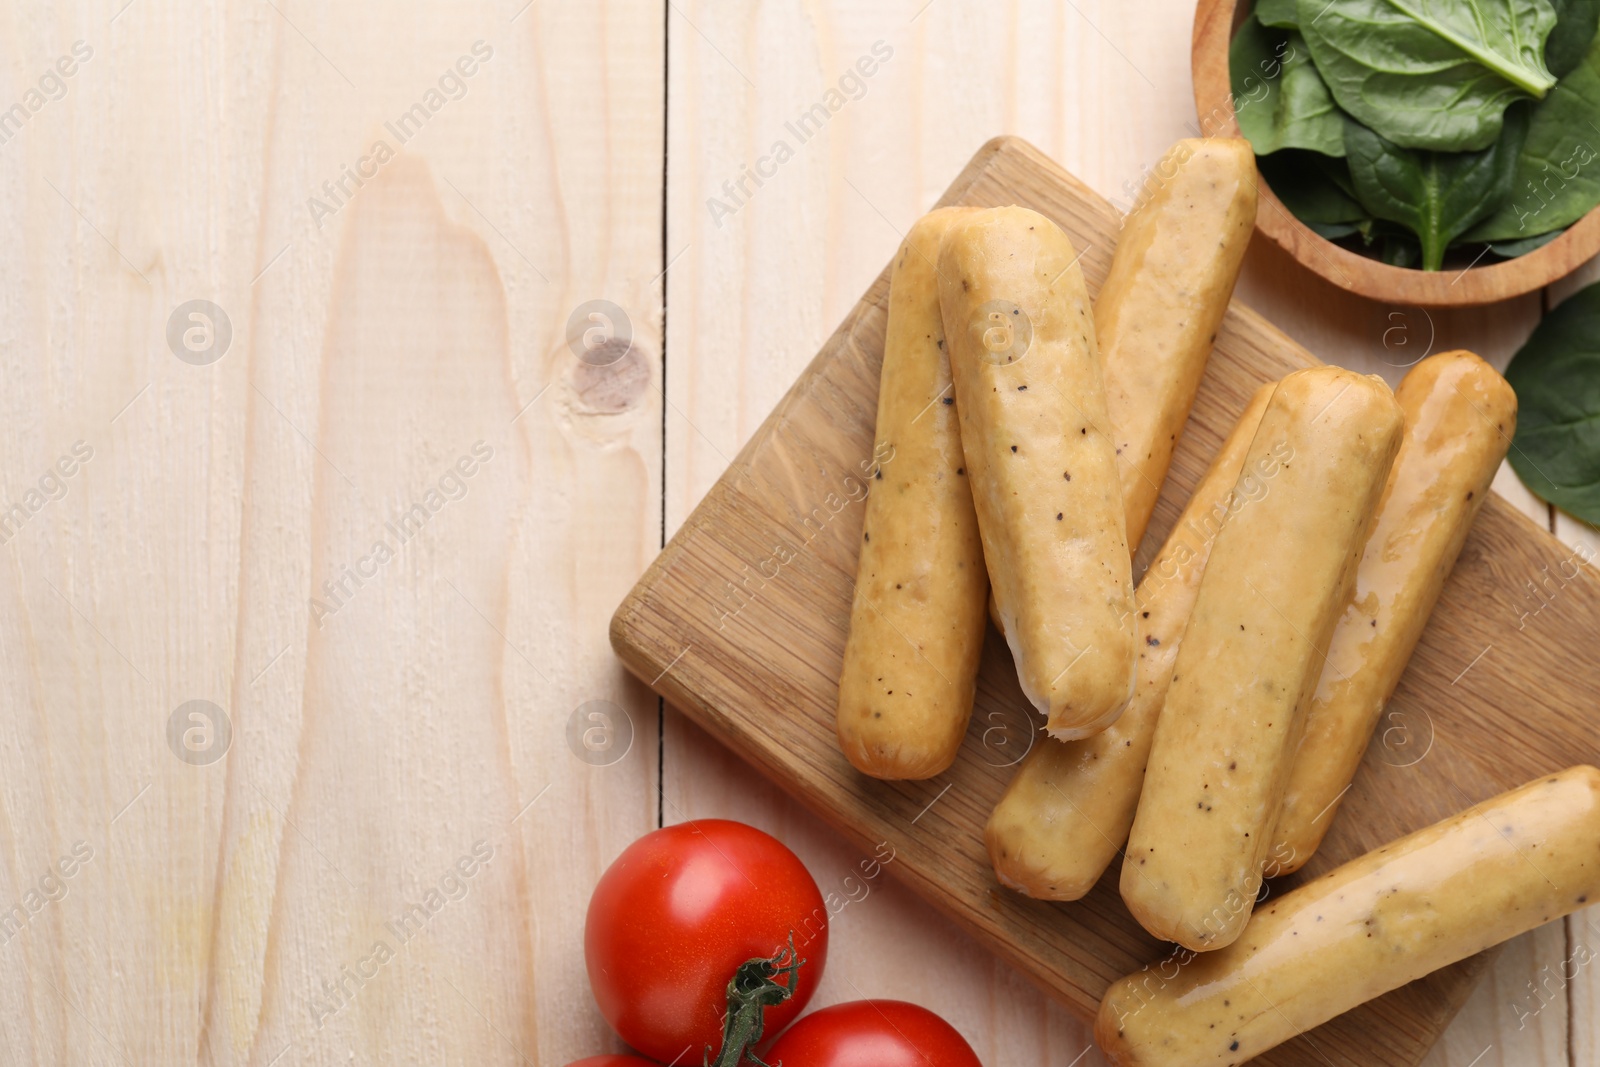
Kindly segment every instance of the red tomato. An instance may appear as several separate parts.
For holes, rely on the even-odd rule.
[[[653,1062],[637,1056],[614,1054],[607,1054],[588,1057],[572,1063],[566,1067],[660,1067]]]
[[[958,1031],[933,1012],[914,1004],[890,1000],[863,1000],[822,1008],[789,1027],[763,1057],[767,1063],[787,1067],[982,1067],[979,1059]]]
[[[664,1063],[700,1063],[708,1045],[714,1060],[722,1043],[728,984],[741,964],[754,959],[776,959],[792,940],[800,965],[792,997],[764,1009],[764,1033],[769,1037],[781,1031],[806,1006],[822,975],[827,949],[827,910],[817,886],[798,858],[775,838],[753,827],[727,820],[701,820],[655,830],[631,844],[603,874],[590,901],[585,930],[585,957],[592,991],[604,1017],[629,1045]],[[780,974],[773,981],[787,985],[788,977]]]

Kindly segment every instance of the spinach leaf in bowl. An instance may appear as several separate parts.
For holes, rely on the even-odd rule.
[[[1346,161],[1313,152],[1289,149],[1257,158],[1258,169],[1271,190],[1296,218],[1312,226],[1335,226],[1355,223],[1371,218],[1370,214],[1355,198]]]
[[[1545,44],[1545,64],[1552,74],[1559,78],[1571,72],[1583,59],[1600,25],[1600,0],[1551,0],[1557,15],[1557,22]]]
[[[1515,258],[1533,251],[1551,242],[1567,231],[1563,228],[1516,241],[1498,241],[1489,243],[1490,253],[1502,259]]]
[[[1402,234],[1382,234],[1378,258],[1384,263],[1393,266],[1408,268],[1416,267],[1421,255],[1419,243],[1415,237],[1408,233]]]
[[[1580,290],[1545,316],[1504,372],[1518,399],[1518,423],[1508,460],[1525,485],[1537,495],[1587,522],[1600,523],[1600,283]]]
[[[1344,223],[1320,223],[1303,220],[1309,229],[1318,235],[1329,241],[1337,241],[1347,237],[1355,236],[1361,232],[1359,223],[1354,222]]]
[[[1477,151],[1489,148],[1500,136],[1504,112],[1512,102],[1527,97],[1543,98],[1556,81],[1543,62],[1544,43],[1557,19],[1550,0],[1297,0],[1298,24],[1332,96],[1344,110],[1395,146],[1440,151]]]
[[[1580,66],[1561,79],[1545,100],[1533,108],[1527,134],[1520,151],[1508,201],[1468,233],[1468,239],[1493,242],[1519,240],[1571,225],[1600,202],[1600,36],[1594,36]]]
[[[1311,59],[1307,46],[1298,33],[1268,29],[1253,14],[1241,26],[1229,47],[1230,82],[1237,122],[1258,156],[1288,148],[1301,148],[1336,156],[1343,155],[1343,119]]]
[[[1354,224],[1355,236],[1361,238],[1359,247],[1384,264],[1409,268],[1416,268],[1421,258],[1421,246],[1415,234],[1405,227],[1387,220],[1370,218]],[[1354,250],[1358,247],[1355,241],[1346,241],[1344,246]]]
[[[1256,17],[1265,25],[1282,28],[1298,28],[1297,0],[1258,0],[1254,12]],[[1584,2],[1584,0],[1568,0],[1568,2]]]
[[[1346,156],[1357,198],[1375,217],[1401,223],[1419,237],[1423,270],[1438,270],[1442,266],[1445,250],[1454,239],[1500,207],[1508,199],[1516,156],[1526,131],[1526,110],[1519,108],[1507,113],[1505,135],[1485,150],[1474,152],[1439,152],[1415,151],[1396,145],[1357,122],[1345,123]]]

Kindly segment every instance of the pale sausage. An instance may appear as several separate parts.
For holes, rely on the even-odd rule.
[[[885,456],[870,483],[837,711],[837,731],[843,753],[859,771],[884,779],[920,779],[938,775],[954,761],[970,718],[984,633],[984,609],[987,579],[955,413],[935,272],[939,243],[949,225],[972,208],[936,209],[912,226],[893,263],[878,403],[875,455]]]
[[[1180,643],[1215,536],[1231,512],[1248,505],[1260,479],[1240,479],[1245,456],[1276,383],[1260,387],[1226,439],[1156,559],[1151,563],[1135,593],[1141,637],[1138,687],[1126,711],[1111,727],[1089,738],[1068,742],[1039,739],[1027,754],[986,825],[986,841],[995,873],[1001,883],[1037,899],[1076,900],[1089,892],[1125,842],[1134,817],[1158,714],[1165,698]],[[1242,481],[1252,492],[1235,492]]]
[[[1260,886],[1301,723],[1333,625],[1347,598],[1362,548],[1399,442],[1404,417],[1382,379],[1327,366],[1292,373],[1281,381],[1262,419],[1244,466],[1265,479],[1264,495],[1230,517],[1214,544],[1159,720],[1121,875],[1121,893],[1132,914],[1154,935],[1200,951],[1221,948],[1239,936]]]
[[[1135,205],[1123,221],[1110,270],[1094,302],[1093,315],[1103,368],[1109,424],[1116,449],[1129,550],[1137,553],[1228,306],[1258,210],[1254,157],[1246,140],[1237,138],[1194,138],[1176,142],[1147,177]],[[1003,623],[991,594],[990,617],[1003,634]]]
[[[1299,869],[1318,848],[1353,777],[1384,708],[1401,677],[1514,434],[1517,402],[1512,389],[1494,369],[1469,351],[1450,351],[1426,359],[1407,374],[1394,394],[1405,415],[1406,428],[1374,526],[1359,565],[1354,590],[1336,626],[1291,771],[1274,841],[1285,872]]]
[[[1107,727],[1126,706],[1135,684],[1136,653],[1131,570],[1114,446],[1107,432],[1105,397],[1090,307],[1074,248],[1064,233],[1045,216],[1016,206],[976,211],[952,223],[943,242],[938,266],[941,309],[949,346],[960,431],[989,577],[994,585],[1022,690],[1060,740],[1087,736]]]
[[[1237,1065],[1372,998],[1600,899],[1600,770],[1582,764],[1514,789],[1354,860],[1262,907],[1236,943],[1215,953],[1180,953],[1113,984],[1102,1002],[1095,1028],[1096,1039],[1112,1063],[1124,1067],[1192,1067]]]
[[[1177,141],[1148,176],[1137,203],[1124,220],[1108,275],[1094,302],[1094,319],[1104,367],[1108,416],[1116,444],[1129,545],[1137,548],[1154,507],[1228,305],[1254,225],[1257,203],[1256,163],[1248,142],[1241,138],[1199,138]]]

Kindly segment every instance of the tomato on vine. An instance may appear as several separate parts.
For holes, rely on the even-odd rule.
[[[591,987],[604,1018],[631,1047],[662,1063],[695,1064],[707,1059],[721,1067],[740,1063],[745,1049],[785,1028],[808,1003],[823,973],[828,941],[828,913],[815,882],[795,854],[764,831],[728,820],[698,820],[656,830],[631,844],[603,874],[591,899],[585,926],[585,956]]]
[[[977,1055],[957,1030],[935,1013],[914,1004],[890,1000],[865,1000],[825,1007],[801,1019],[781,1035],[763,1059],[769,1064],[785,1067],[982,1067]]]

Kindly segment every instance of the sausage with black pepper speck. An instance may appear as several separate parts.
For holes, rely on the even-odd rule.
[[[985,556],[1023,692],[1046,719],[1049,732],[1060,740],[1088,736],[1110,725],[1126,706],[1135,685],[1137,633],[1125,519],[1089,300],[1072,243],[1054,223],[1036,212],[1014,206],[976,211],[952,224],[942,243],[938,266],[940,295],[963,445]]]
[[[872,539],[862,538],[835,723],[842,751],[857,770],[882,779],[925,779],[943,772],[955,759],[970,718],[983,639],[987,577],[957,424],[935,270],[940,242],[949,225],[974,209],[948,208],[933,211],[914,224],[900,248],[892,269],[877,415],[875,456],[882,457],[865,502],[864,525]]]

